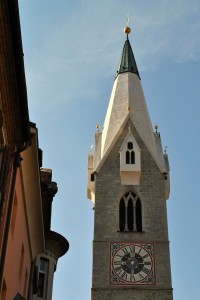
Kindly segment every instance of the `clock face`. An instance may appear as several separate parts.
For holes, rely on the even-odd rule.
[[[110,285],[155,285],[155,274],[154,265],[155,267],[154,258],[154,244],[150,243],[146,244],[142,243],[143,244],[137,243],[111,243],[111,258]]]

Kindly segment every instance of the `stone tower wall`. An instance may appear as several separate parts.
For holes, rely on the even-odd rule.
[[[138,134],[131,121],[129,120],[100,170],[96,176],[95,209],[95,220],[93,250],[93,273],[92,300],[102,300],[106,299],[121,300],[129,298],[133,300],[136,299],[147,300],[172,300],[171,279],[168,235],[167,216],[165,194],[165,179],[158,166]],[[117,242],[150,242],[155,244],[155,255],[156,285],[150,286],[109,286],[110,259],[110,241]],[[128,132],[129,126],[141,150],[141,177],[139,186],[129,186],[121,185],[120,172],[120,161],[119,150]],[[143,232],[119,232],[119,203],[120,199],[125,193],[130,191],[139,196],[142,206],[142,214]]]

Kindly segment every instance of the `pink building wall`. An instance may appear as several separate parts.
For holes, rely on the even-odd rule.
[[[16,294],[19,293],[26,299],[28,290],[29,280],[31,265],[31,249],[26,214],[25,201],[24,197],[22,176],[20,167],[17,172],[16,182],[15,193],[13,204],[11,221],[8,240],[7,250],[4,269],[3,298],[2,300],[9,300],[13,299]]]
[[[1,253],[3,245],[4,237],[5,225],[7,216],[8,202],[10,192],[10,188],[12,179],[13,172],[9,172],[7,181],[7,185],[5,194],[4,198],[5,196],[4,207],[4,212],[1,220],[0,233],[0,256],[1,254]]]

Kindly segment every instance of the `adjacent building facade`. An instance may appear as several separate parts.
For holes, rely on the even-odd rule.
[[[52,170],[42,168],[42,152],[39,148],[38,141],[38,132],[35,124],[29,121],[27,94],[24,67],[19,15],[17,0],[0,1],[0,117],[0,300],[37,300],[52,300],[53,277],[58,259],[68,251],[69,243],[63,236],[51,230],[51,207],[53,199],[57,191],[57,184],[52,181]]]
[[[154,133],[152,126],[141,84],[141,80],[129,39],[130,28],[126,27],[125,31],[127,36],[122,53],[121,59],[114,83],[102,132],[97,132],[95,136],[95,150],[89,154],[88,163],[88,198],[94,202],[94,213],[93,272],[91,300],[105,300],[109,299],[116,300],[130,299],[135,300],[173,300],[172,292],[170,262],[166,201],[169,196],[169,167],[167,154],[163,153],[160,135],[156,128]]]

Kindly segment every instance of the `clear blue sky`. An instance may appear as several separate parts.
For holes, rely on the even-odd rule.
[[[130,25],[132,32],[130,39],[142,80],[143,88],[153,125],[158,124],[164,146],[167,144],[171,170],[171,194],[168,203],[168,216],[174,300],[199,300],[200,272],[199,252],[200,244],[200,199],[199,195],[200,177],[200,82],[200,0],[194,0],[51,0],[19,0],[23,43],[30,116],[31,121],[36,123],[39,130],[39,143],[43,151],[43,167],[52,168],[54,181],[58,183],[59,191],[53,201],[52,229],[62,234],[69,240],[70,246],[69,252],[59,262],[55,275],[53,300],[90,300],[92,269],[93,207],[86,195],[87,183],[87,157],[90,147],[93,143],[97,123],[103,124],[116,70],[118,65],[125,38],[123,30],[126,24],[126,14],[130,14]]]

